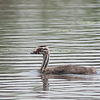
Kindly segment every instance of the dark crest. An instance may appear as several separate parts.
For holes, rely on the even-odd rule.
[[[42,46],[38,46],[41,47],[46,47],[46,45],[40,45]]]

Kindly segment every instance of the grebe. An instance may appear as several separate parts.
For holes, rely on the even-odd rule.
[[[49,48],[47,46],[43,45],[39,46],[38,46],[35,51],[34,51],[30,54],[43,54],[43,61],[40,71],[39,69],[40,73],[49,74],[95,74],[96,73],[96,69],[93,67],[82,67],[74,65],[66,65],[54,67],[48,67],[49,61]]]

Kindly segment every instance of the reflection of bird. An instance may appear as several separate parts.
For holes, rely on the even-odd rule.
[[[50,74],[95,74],[96,72],[95,68],[93,67],[82,67],[74,65],[66,65],[55,67],[48,67],[49,59],[49,48],[44,45],[40,46],[38,46],[35,51],[34,51],[30,54],[43,54],[43,61],[40,71],[41,73]]]

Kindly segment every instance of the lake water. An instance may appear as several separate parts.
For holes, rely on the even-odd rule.
[[[98,0],[58,0],[0,0],[0,100],[100,100],[100,1]],[[50,49],[50,61],[49,66],[65,65],[70,64],[83,66],[90,67],[95,67],[97,71],[97,74],[93,75],[53,75],[42,75],[36,71],[40,68],[42,61],[42,55],[32,55],[30,54],[38,45],[47,45]]]

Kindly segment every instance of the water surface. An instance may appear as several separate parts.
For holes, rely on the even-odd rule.
[[[84,99],[93,100],[99,100],[100,98],[100,58],[100,0],[93,0],[89,1],[85,0],[84,1],[80,0],[75,1],[71,0],[70,1],[62,0],[51,1],[49,0],[35,0],[37,1],[32,0],[26,1],[28,0],[8,0],[10,1],[4,0],[0,0],[0,99],[3,100],[34,100],[32,99],[39,100],[41,99],[46,100],[51,99],[60,100],[64,100],[68,99],[73,100],[86,100]],[[38,45],[47,45],[50,49],[50,61],[49,66],[52,67],[59,65],[71,64],[89,67],[95,67],[98,73],[94,75],[59,75],[42,75],[36,71],[40,68],[42,61],[42,55],[32,55],[30,54]]]

